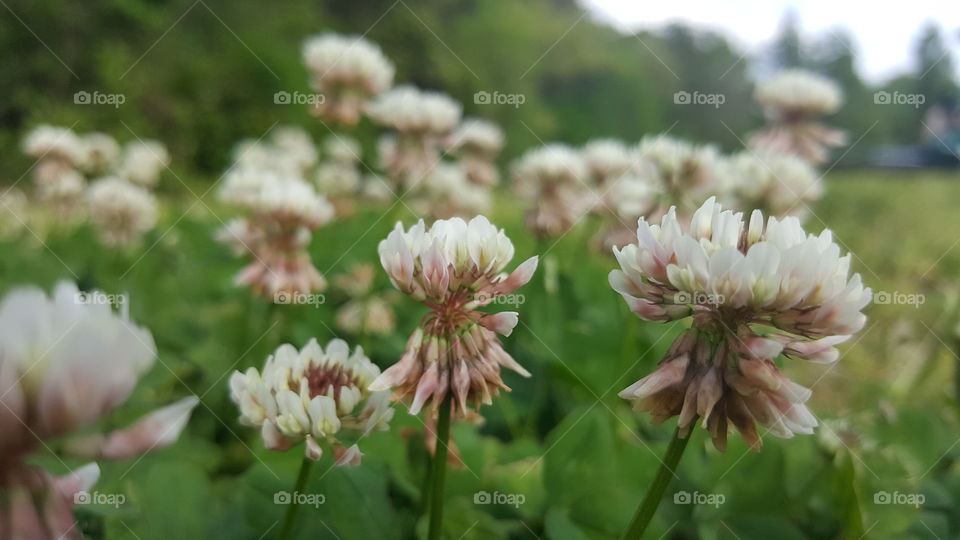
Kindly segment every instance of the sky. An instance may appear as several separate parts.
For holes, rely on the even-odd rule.
[[[726,34],[745,51],[754,52],[769,44],[777,33],[785,12],[792,8],[798,15],[802,34],[818,36],[844,27],[854,37],[860,75],[870,81],[876,83],[912,70],[912,51],[921,27],[929,20],[936,21],[944,32],[944,37],[955,59],[955,68],[960,76],[960,6],[953,0],[915,0],[885,3],[864,1],[808,0],[802,2],[781,0],[728,0],[720,2],[713,0],[694,0],[647,2],[636,0],[579,0],[599,20],[604,21],[624,30],[654,29],[668,22],[679,21],[720,31]]]

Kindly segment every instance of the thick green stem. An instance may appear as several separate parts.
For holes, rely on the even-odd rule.
[[[451,396],[448,395],[443,401],[439,410],[437,425],[437,438],[431,475],[431,501],[429,507],[430,514],[428,540],[440,540],[442,532],[442,520],[444,496],[444,488],[447,468],[449,436],[451,419]]]
[[[678,427],[670,443],[658,472],[637,510],[624,536],[624,540],[631,540],[640,539],[651,521],[658,507],[666,489],[675,475],[675,471],[689,439],[689,435],[681,439]]]
[[[289,539],[293,531],[296,517],[299,507],[297,501],[300,495],[304,491],[312,462],[309,458],[304,457],[300,467],[294,490],[290,495],[289,504],[283,524],[278,539],[283,540]]]

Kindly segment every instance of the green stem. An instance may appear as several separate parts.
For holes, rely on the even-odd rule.
[[[623,536],[624,540],[631,540],[640,539],[651,521],[659,505],[665,491],[671,481],[684,450],[689,440],[689,436],[680,438],[679,427],[675,432],[674,436],[669,445],[658,472],[636,512],[625,535]]]
[[[285,518],[278,539],[283,540],[289,539],[293,531],[296,517],[299,507],[297,501],[298,495],[304,491],[312,462],[309,458],[304,457],[301,464],[294,490],[291,496]]]
[[[443,497],[447,466],[449,437],[451,418],[451,404],[452,398],[449,394],[442,403],[438,414],[437,427],[437,438],[431,475],[432,489],[431,502],[429,508],[430,514],[428,540],[437,540],[441,538],[442,531]]]

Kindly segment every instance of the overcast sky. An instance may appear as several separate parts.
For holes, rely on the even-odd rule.
[[[955,0],[915,0],[885,3],[864,1],[808,0],[802,2],[781,0],[727,0],[722,2],[707,0],[690,0],[655,2],[643,2],[636,0],[580,0],[597,18],[625,30],[656,28],[667,22],[679,21],[723,31],[742,47],[752,52],[770,43],[778,31],[785,11],[791,7],[798,13],[802,33],[817,35],[843,27],[853,34],[861,75],[874,83],[910,70],[912,50],[920,28],[928,20],[938,21],[955,59],[954,66],[960,75],[960,7]]]

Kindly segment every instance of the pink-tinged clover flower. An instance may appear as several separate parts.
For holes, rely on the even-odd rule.
[[[516,312],[487,313],[477,310],[529,282],[537,266],[537,257],[530,258],[508,275],[504,270],[514,254],[513,245],[502,229],[497,229],[486,217],[478,216],[467,222],[459,218],[436,221],[428,230],[422,220],[406,231],[400,223],[379,245],[380,262],[397,289],[432,308],[407,342],[406,349],[400,360],[381,374],[370,387],[375,390],[394,388],[397,398],[411,398],[410,414],[418,414],[429,401],[434,410],[450,395],[455,418],[461,418],[471,413],[469,407],[490,404],[500,389],[509,390],[500,377],[500,366],[507,367],[525,376],[530,376],[503,348],[496,334],[509,335],[519,320]]]
[[[676,415],[682,437],[700,417],[718,449],[725,450],[728,426],[732,423],[751,447],[758,450],[762,442],[756,424],[778,437],[812,433],[817,421],[804,404],[811,396],[810,390],[795,383],[782,374],[774,362],[780,356],[805,359],[817,363],[832,363],[840,357],[836,347],[864,327],[866,317],[860,312],[871,301],[871,289],[863,287],[859,274],[850,275],[850,255],[842,256],[828,229],[818,235],[806,234],[796,217],[765,219],[756,209],[745,224],[742,214],[724,210],[711,198],[696,211],[688,227],[681,227],[672,208],[656,226],[639,219],[636,243],[614,251],[621,268],[610,273],[610,283],[637,316],[649,321],[668,321],[692,317],[692,326],[674,342],[657,370],[625,389],[618,395],[633,402],[637,410],[650,412],[658,423]]]
[[[50,297],[36,287],[15,288],[0,301],[0,434],[0,538],[54,538],[78,536],[70,511],[75,493],[92,485],[98,474],[96,465],[86,466],[59,480],[44,471],[27,464],[27,458],[50,441],[57,441],[65,454],[90,459],[128,459],[175,443],[199,400],[192,395],[146,415],[129,427],[103,434],[92,427],[127,400],[140,376],[151,367],[157,355],[151,332],[131,322],[126,313],[127,305],[124,299],[119,317],[111,308],[112,297],[98,291],[83,293],[72,283],[60,282]]]

